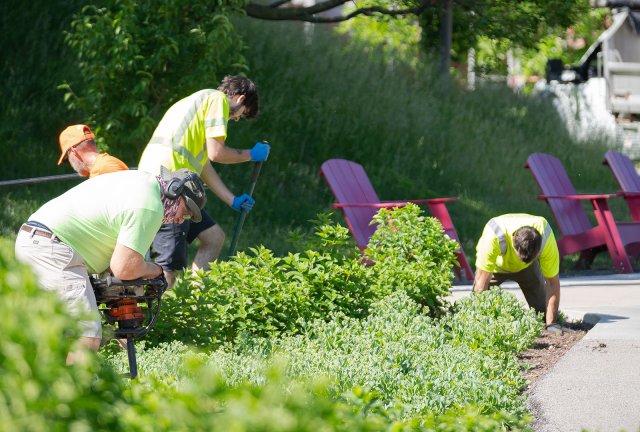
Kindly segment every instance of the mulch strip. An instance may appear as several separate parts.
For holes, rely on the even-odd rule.
[[[594,325],[582,323],[566,323],[564,326],[576,330],[575,332],[564,332],[563,336],[550,332],[543,332],[541,336],[535,339],[534,344],[528,351],[522,353],[519,358],[523,371],[523,377],[531,381],[525,391],[532,387],[547,371],[551,369],[570,348],[583,338],[587,331],[592,329]],[[527,372],[525,364],[532,366]]]

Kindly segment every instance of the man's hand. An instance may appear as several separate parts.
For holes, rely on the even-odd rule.
[[[557,323],[557,322],[544,326],[545,331],[551,332],[556,334],[561,335],[565,332],[575,332],[575,330],[565,327],[564,327]]]
[[[155,263],[160,269],[160,274],[154,278],[154,280],[158,280],[162,282],[163,284],[162,289],[165,290],[167,289],[168,285],[168,283],[163,270],[161,266],[159,264]]]
[[[240,211],[243,209],[247,211],[247,212],[251,210],[255,202],[254,199],[247,194],[245,194],[239,197],[234,197],[233,201],[232,208],[238,211]]]
[[[270,150],[270,145],[260,142],[258,142],[253,149],[250,149],[251,161],[255,162],[259,162],[267,160]]]

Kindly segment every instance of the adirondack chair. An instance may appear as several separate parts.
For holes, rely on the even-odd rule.
[[[534,153],[528,157],[526,166],[532,173],[543,193],[538,199],[547,201],[563,236],[557,242],[559,250],[560,259],[569,254],[580,252],[578,266],[584,259],[589,266],[597,253],[608,250],[616,270],[625,273],[632,273],[633,271],[629,255],[625,247],[640,242],[640,224],[633,222],[618,222],[614,220],[606,200],[617,196],[613,194],[604,194],[600,195],[590,194],[577,194],[559,159],[543,153]],[[599,226],[593,228],[579,200],[590,200]],[[638,256],[631,256],[634,261]]]
[[[625,155],[613,150],[608,150],[605,155],[605,161],[602,163],[609,166],[621,189],[616,195],[624,197],[628,205],[633,221],[640,222],[640,179],[634,166],[630,159]]]
[[[333,209],[340,209],[345,217],[348,226],[360,250],[364,250],[376,229],[375,225],[370,225],[374,215],[382,208],[402,207],[409,203],[427,203],[433,216],[440,221],[446,234],[461,244],[446,207],[446,202],[456,201],[460,198],[444,198],[404,201],[380,201],[362,166],[356,163],[341,159],[331,159],[322,164],[319,175],[324,176],[338,202],[332,205]],[[461,246],[456,255],[456,259],[461,266],[454,265],[454,269],[460,281],[465,282],[473,280],[474,276]]]

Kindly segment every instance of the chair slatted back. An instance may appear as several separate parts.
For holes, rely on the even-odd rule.
[[[541,190],[543,195],[559,196],[576,195],[576,192],[560,160],[552,156],[541,153],[534,153],[527,158],[527,163],[526,168],[530,169]],[[593,228],[582,205],[579,200],[559,199],[548,199],[547,201],[555,218],[560,230],[563,235],[573,235],[583,233]]]
[[[338,203],[363,204],[376,204],[380,201],[366,173],[360,164],[342,159],[331,159],[322,164],[321,171],[328,183]],[[366,246],[376,229],[376,225],[369,225],[379,208],[367,208],[343,207],[342,210],[348,225],[356,240],[358,246],[362,249]]]
[[[627,192],[640,192],[640,178],[631,160],[626,156],[614,150],[608,150],[605,155],[605,164],[609,166],[622,191]]]

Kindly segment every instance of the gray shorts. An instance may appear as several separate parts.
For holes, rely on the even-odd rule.
[[[540,267],[538,259],[536,259],[530,266],[518,272],[512,273],[494,273],[490,282],[490,286],[498,286],[507,280],[511,280],[517,283],[521,289],[529,306],[534,309],[539,313],[546,313],[546,281]]]
[[[97,306],[95,297],[84,260],[77,252],[63,242],[36,235],[20,230],[18,234],[15,246],[15,254],[17,261],[30,266],[39,283],[40,287],[48,291],[55,291],[66,305],[68,313],[75,318],[79,318],[78,325],[80,336],[95,338],[101,338],[102,334],[100,315]]]

